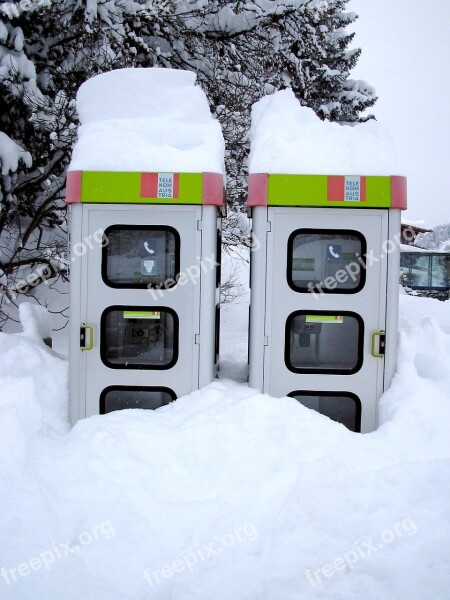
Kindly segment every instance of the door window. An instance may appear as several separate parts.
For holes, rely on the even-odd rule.
[[[295,373],[321,373],[350,375],[356,373],[361,367],[363,359],[364,324],[360,316],[355,313],[347,312],[333,312],[297,311],[289,316],[286,323],[285,344],[285,361],[288,368]]]
[[[105,310],[101,319],[101,357],[104,364],[110,368],[137,369],[169,369],[176,363],[178,355],[178,319],[176,314],[172,309],[161,307],[148,307],[112,306]]]
[[[179,274],[180,264],[180,238],[178,232],[171,227],[159,226],[147,226],[113,225],[105,230],[102,260],[102,277],[106,285],[116,288],[136,288],[171,287],[176,284],[176,280]]]
[[[333,230],[299,229],[291,234],[288,241],[288,258],[287,276],[289,285],[294,291],[303,292],[323,291],[323,293],[356,293],[363,288],[365,281],[365,267],[362,259],[367,251],[365,237],[357,231]]]
[[[112,386],[103,390],[100,399],[100,414],[106,414],[113,411],[131,408],[149,409],[153,410],[166,405],[173,401],[176,397],[174,392],[168,388],[148,387],[143,388],[139,387]]]
[[[361,410],[361,402],[357,396],[348,392],[308,392],[299,391],[288,394],[292,397],[308,408],[315,410],[333,420],[343,424],[350,430],[356,432],[360,432]]]

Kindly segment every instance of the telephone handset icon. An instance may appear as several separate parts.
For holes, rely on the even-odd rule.
[[[329,252],[332,257],[336,259],[340,258],[340,256],[339,252],[335,252],[334,249],[334,248],[331,244],[328,248]]]

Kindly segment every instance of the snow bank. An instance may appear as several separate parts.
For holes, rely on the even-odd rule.
[[[449,585],[450,459],[450,302],[401,297],[399,372],[381,402],[382,423],[377,432],[359,435],[288,398],[274,399],[231,381],[218,381],[157,411],[127,410],[80,421],[69,434],[57,435],[42,427],[44,411],[54,410],[55,422],[63,423],[58,412],[66,399],[65,365],[51,351],[23,334],[0,336],[0,507],[0,561],[7,571],[0,575],[0,597],[9,600],[68,600],[293,600],[415,600],[447,598]],[[45,556],[48,564],[28,568],[33,558]],[[236,319],[236,333],[242,336],[241,319]]]
[[[353,125],[342,125],[320,120],[311,108],[301,107],[292,90],[287,89],[265,97],[252,106],[251,151],[249,159],[249,169],[251,173],[308,174],[323,174],[346,175],[350,174],[379,175],[401,175],[392,138],[386,129],[373,120],[366,123]]]
[[[49,316],[44,308],[27,303],[22,303],[19,308],[24,333],[20,334],[0,334],[0,459],[9,462],[19,448],[25,448],[30,440],[27,437],[38,433],[47,434],[54,432],[64,433],[68,430],[67,417],[68,413],[67,398],[67,364],[45,345],[42,338],[49,337]]]
[[[52,334],[51,321],[50,313],[42,306],[33,304],[29,302],[23,302],[19,307],[19,313],[21,322],[25,336],[33,339],[37,341],[45,340],[47,338],[51,338]]]
[[[140,171],[213,172],[224,173],[224,142],[219,123],[212,118],[205,94],[195,83],[195,74],[186,71],[156,68],[118,69],[96,76],[85,82],[80,88],[77,95],[77,107],[81,123],[69,170]]]

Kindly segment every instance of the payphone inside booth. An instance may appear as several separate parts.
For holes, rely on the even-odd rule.
[[[345,190],[346,176],[252,173],[249,180],[249,206],[251,210],[253,235],[259,240],[258,249],[252,253],[249,358],[249,384],[276,397],[288,396],[357,432],[372,432],[377,426],[377,402],[384,390],[388,388],[396,366],[399,263],[400,210],[406,208],[406,179],[394,176],[348,176],[358,191],[350,200],[343,195],[336,196],[336,189]]]
[[[195,74],[161,69],[125,69],[96,76],[81,87],[77,101],[84,95],[101,103],[111,86],[123,101],[131,94],[137,111],[148,111],[152,106],[151,94],[164,98],[161,117],[153,120],[131,118],[116,104],[113,120],[89,123],[89,115],[84,114],[87,124],[74,151],[74,158],[68,172],[66,194],[70,210],[71,268],[70,349],[70,412],[72,424],[83,417],[130,408],[157,409],[211,382],[216,372],[215,328],[219,291],[217,244],[223,206],[223,156],[217,160],[217,170],[198,149],[211,143],[224,150],[220,129],[210,114],[203,92],[195,85]],[[182,151],[176,147],[167,149],[169,134],[158,154],[155,140],[161,142],[160,129],[168,117],[189,119],[182,107],[187,96],[205,110],[202,137],[198,140],[195,124],[173,123],[174,138],[193,136],[194,159],[187,149],[181,160],[170,158]],[[148,144],[148,156],[136,154],[136,170],[120,169],[121,161],[127,166],[134,151],[127,143],[127,131],[132,145],[142,133],[141,145]],[[96,150],[104,161],[84,159],[86,138],[99,141]],[[120,130],[122,155],[104,136],[109,126],[113,141]],[[177,160],[193,171],[176,171]],[[116,169],[100,168],[104,164]],[[143,96],[140,109],[139,93]]]

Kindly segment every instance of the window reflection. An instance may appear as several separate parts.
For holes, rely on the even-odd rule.
[[[352,431],[356,432],[360,431],[361,404],[359,399],[353,394],[326,392],[295,392],[289,395],[298,400],[301,404],[326,416],[333,420],[342,424]]]
[[[354,313],[336,313],[296,312],[288,318],[286,330],[286,361],[289,368],[296,372],[307,372],[352,374],[359,370],[362,363],[362,352],[363,326],[362,319]]]
[[[401,265],[400,267],[404,282],[408,287],[420,289],[450,289],[450,255],[433,253],[411,252],[411,253],[401,253]]]
[[[106,414],[113,411],[134,408],[153,410],[168,404],[175,399],[175,395],[172,391],[165,388],[152,388],[122,387],[118,386],[108,388],[102,392],[100,403],[100,414]]]
[[[366,245],[364,237],[359,232],[348,232],[340,230],[315,230],[305,229],[296,231],[289,237],[288,248],[288,276],[291,287],[298,291],[311,291],[311,285],[322,284],[323,292],[342,293],[353,293],[360,290],[364,286],[365,272],[364,267],[358,259],[366,253]],[[326,281],[332,281],[332,285],[327,286]]]
[[[116,225],[105,230],[105,245],[103,252],[102,272],[105,283],[113,287],[154,287],[167,283],[174,285],[179,269],[179,255],[180,249],[178,233],[174,229],[167,227],[124,226]]]
[[[137,368],[162,369],[169,368],[175,364],[177,358],[178,332],[178,323],[175,313],[168,309],[159,308],[155,310],[139,309],[135,307],[111,307],[104,312],[102,318],[101,351],[102,360],[108,366],[114,368]]]

